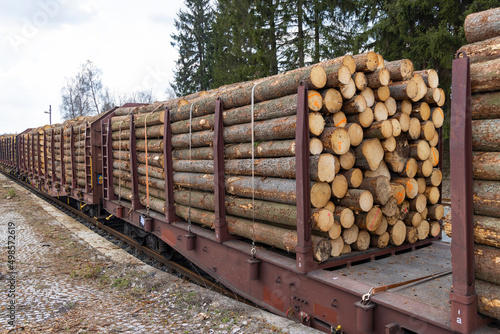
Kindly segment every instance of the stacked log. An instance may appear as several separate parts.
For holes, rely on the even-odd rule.
[[[470,58],[472,125],[473,165],[473,184],[475,257],[476,273],[476,288],[478,296],[478,305],[481,313],[500,320],[500,297],[498,293],[500,289],[500,270],[498,264],[500,257],[500,138],[498,130],[500,123],[500,7],[467,16],[464,26],[467,39],[470,44],[464,46],[458,51],[465,51]]]
[[[114,191],[122,200],[132,196],[129,158],[130,115],[134,115],[137,146],[138,178],[141,204],[146,205],[148,192],[150,209],[164,213],[165,185],[163,170],[163,109],[167,104],[170,109],[175,211],[179,217],[206,226],[213,226],[213,213],[215,209],[213,147],[216,97],[220,97],[224,104],[223,124],[226,207],[230,232],[251,239],[292,252],[294,248],[280,240],[296,229],[296,205],[300,198],[296,198],[295,141],[297,118],[297,88],[303,79],[309,88],[308,98],[310,145],[311,218],[316,260],[321,261],[347,253],[347,248],[357,251],[415,242],[439,235],[442,208],[439,204],[441,175],[439,168],[438,135],[436,129],[442,127],[444,98],[437,87],[439,78],[434,70],[414,71],[412,62],[405,59],[380,65],[376,53],[346,56],[264,79],[227,86],[190,99],[182,106],[175,100],[121,110],[111,121]],[[252,111],[255,141],[252,146]]]

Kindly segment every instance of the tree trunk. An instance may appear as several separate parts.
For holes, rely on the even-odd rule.
[[[333,211],[334,218],[335,220],[340,222],[341,226],[344,228],[349,228],[353,225],[355,221],[355,217],[353,211],[350,209],[345,207],[337,206],[336,205],[334,213]]]
[[[396,139],[397,143],[396,149],[392,152],[385,152],[384,160],[389,168],[394,172],[399,173],[403,172],[406,166],[409,155],[409,145],[407,140],[404,137]]]
[[[409,201],[410,205],[410,209],[419,213],[422,213],[426,208],[427,203],[427,199],[424,194],[419,194],[413,199],[412,199]]]
[[[488,216],[492,217],[496,217],[500,218],[500,182],[496,181],[478,181],[473,181],[473,194],[474,210],[475,214]]]
[[[480,279],[488,282],[500,285],[500,266],[498,266],[498,259],[500,259],[500,249],[493,247],[476,244],[474,246],[475,265],[475,269],[476,279]]]
[[[475,282],[476,292],[478,296],[478,305],[479,313],[496,319],[500,319],[500,286],[496,284],[491,283],[481,280],[476,280]]]
[[[363,180],[363,174],[361,170],[357,168],[351,168],[351,169],[344,171],[340,172],[340,174],[344,175],[348,183],[348,187],[351,188],[358,188],[361,184]]]
[[[473,150],[478,151],[493,151],[497,152],[500,151],[500,131],[497,130],[500,128],[500,119],[489,119],[487,120],[476,120],[472,121],[472,140]]]
[[[251,81],[232,86],[227,89],[218,91],[216,94],[193,101],[192,113],[193,117],[197,117],[214,113],[215,111],[215,104],[218,97],[222,99],[226,110],[251,104],[252,88],[254,91],[254,101],[259,102],[272,100],[281,97],[289,95],[296,94],[300,82],[304,80],[310,89],[320,89],[324,87],[327,79],[324,69],[320,66],[312,66],[298,69],[262,79],[255,85],[256,81]],[[191,104],[171,110],[171,122],[189,119],[190,115]]]
[[[290,252],[295,253],[295,248],[297,245],[297,232],[295,231],[282,228],[249,220],[231,216],[226,216],[229,231],[231,234],[240,236],[245,238]],[[331,250],[331,246],[329,241],[321,237],[311,236],[315,259],[319,261],[326,261],[330,256]],[[211,212],[203,210],[191,208],[191,213],[190,217],[193,222],[212,228],[215,220],[215,214]],[[177,204],[175,207],[176,215],[184,219],[188,218],[188,207]]]
[[[147,160],[149,165],[152,166],[156,167],[163,168],[164,159],[163,154],[159,153],[149,153],[148,151]],[[113,159],[115,160],[130,161],[130,153],[127,151],[113,151]],[[138,163],[145,164],[146,162],[146,154],[142,152],[138,152],[137,157]]]
[[[252,217],[258,220],[262,220],[276,224],[280,224],[292,227],[296,227],[297,223],[297,217],[296,206],[259,200],[254,200],[253,205],[251,199],[235,197],[236,196],[226,196],[225,201],[226,214],[247,218]],[[191,206],[200,209],[210,211],[214,211],[215,205],[215,197],[213,193],[195,191],[191,191],[191,195],[189,191],[185,190],[176,190],[174,193],[174,202],[186,206],[190,205],[189,197],[191,197]],[[328,220],[320,216],[330,215],[332,223],[329,225],[333,225],[333,215],[329,210],[317,209],[312,211],[312,219],[316,221],[312,229],[325,230],[327,224],[318,222]],[[325,228],[320,229],[321,225]]]
[[[500,7],[496,8],[471,14],[466,17],[464,24],[464,29],[466,38],[469,43],[473,43],[497,36],[500,36]]]
[[[385,139],[391,137],[393,133],[393,127],[391,121],[387,120],[383,120],[385,121],[380,121],[372,123],[370,127],[366,128],[364,132],[364,138],[372,138]]]
[[[370,245],[370,235],[367,231],[363,230],[362,230],[360,231],[359,231],[357,240],[353,243],[351,245],[352,249],[359,251],[364,251],[368,249]]]
[[[500,91],[492,92],[477,94],[472,95],[471,100],[471,107],[472,119],[493,119],[500,118]],[[500,52],[500,46],[499,49]]]
[[[387,86],[390,82],[390,72],[385,68],[381,68],[383,69],[378,69],[374,72],[370,73],[367,73],[365,76],[367,82],[367,86],[373,89],[378,88],[382,86]]]
[[[429,120],[430,116],[430,108],[428,103],[424,102],[419,102],[412,105],[411,117],[415,117],[416,118],[420,121],[425,121]]]
[[[342,198],[346,195],[348,188],[348,182],[345,176],[341,174],[337,174],[332,182],[331,187],[332,195],[336,198]]]
[[[396,198],[393,196],[392,195],[384,206],[383,204],[382,210],[383,214],[387,217],[391,217],[395,216],[398,212],[398,204]]]
[[[389,179],[385,176],[377,176],[379,177],[365,178],[363,180],[359,187],[364,190],[368,190],[373,196],[374,202],[380,204],[385,205],[389,199],[392,195],[392,188]]]
[[[350,138],[348,132],[344,128],[340,127],[326,127],[322,133],[319,138],[322,142],[325,149],[333,151],[336,154],[340,155],[345,153],[349,150],[350,146]]]
[[[397,100],[402,100],[409,99],[411,100],[417,97],[418,91],[418,83],[413,79],[406,81],[402,81],[396,82],[389,84],[390,96]]]
[[[254,175],[270,177],[295,178],[296,174],[295,165],[295,157],[286,157],[284,158],[266,158],[254,160]],[[332,182],[335,175],[334,158],[331,154],[325,153],[325,154],[310,157],[310,171],[312,179],[317,181]],[[177,172],[204,173],[214,174],[214,166],[212,160],[174,160],[172,166],[173,170]],[[252,163],[251,159],[231,159],[224,162],[225,175],[241,175],[252,176]]]
[[[363,128],[367,128],[368,127],[372,124],[374,119],[374,115],[372,110],[371,108],[367,108],[362,112],[357,114],[351,115],[347,115],[347,122],[350,123],[356,123],[360,124]]]
[[[163,139],[151,139],[147,141],[148,153],[163,153]],[[130,146],[128,140],[124,141],[112,141],[112,148],[115,150],[121,150],[130,151]],[[146,140],[136,140],[136,150],[139,151],[144,152],[146,147]]]
[[[355,151],[356,161],[355,165],[360,168],[365,169],[369,169],[374,172],[379,166],[381,162],[384,158],[384,150],[380,142],[377,138],[363,140],[361,144],[356,147]]]
[[[351,72],[348,66],[347,66],[342,63],[338,63],[323,67],[325,71],[327,78],[327,82],[325,86],[328,87],[338,87],[342,84],[348,84],[351,78]]]
[[[272,100],[254,104],[254,121],[259,121],[295,115],[297,111],[297,93]],[[224,126],[230,126],[240,124],[251,123],[252,117],[252,110],[251,105],[246,105],[246,106],[225,110],[223,114],[223,118]],[[212,130],[214,126],[215,115],[213,114],[197,117],[192,119],[191,126],[191,131],[194,132],[206,130]],[[171,128],[173,134],[189,133],[190,119],[185,120],[172,123]]]
[[[357,95],[352,98],[348,100],[344,101],[342,108],[342,112],[347,115],[348,114],[357,114],[364,111],[367,107],[366,101],[364,97],[360,95]]]
[[[338,112],[342,108],[343,102],[342,96],[339,91],[333,88],[331,88],[320,91],[320,93],[323,99],[323,103],[321,111],[324,113],[333,113]]]
[[[356,210],[367,212],[373,207],[373,197],[371,193],[367,191],[360,189],[348,189],[346,194],[343,198],[336,200],[341,206],[345,206],[350,208]]]
[[[403,60],[399,60],[385,63],[385,68],[389,71],[390,75],[390,79],[395,82],[398,81],[403,81],[408,80],[413,77],[414,69],[413,64],[410,60],[406,59],[401,59]]]
[[[374,207],[366,213],[361,212],[355,215],[355,223],[359,228],[361,230],[366,230],[374,232],[378,229],[382,221],[383,217],[382,210],[378,207]]]
[[[366,53],[355,55],[353,57],[355,61],[356,65],[356,71],[361,72],[372,72],[376,70],[378,66],[378,57],[376,53],[371,51]]]
[[[437,72],[433,69],[425,69],[427,70],[415,71],[414,74],[420,74],[428,88],[437,88],[439,84],[439,77]]]
[[[372,247],[376,247],[381,249],[387,247],[389,243],[390,237],[389,233],[388,232],[384,232],[384,233],[380,235],[376,235],[372,234],[370,237],[370,244]]]
[[[500,249],[500,219],[498,218],[484,216],[474,215],[474,239],[476,243],[495,247]]]
[[[354,224],[350,228],[342,230],[342,236],[344,243],[350,245],[354,243],[357,239],[359,234],[359,230],[358,226]]]
[[[377,102],[373,108],[373,113],[375,122],[376,121],[380,121],[387,120],[389,115],[388,112],[387,108],[385,105],[385,103],[379,102]]]
[[[296,204],[296,181],[292,179],[269,178],[263,177],[255,177],[254,187],[252,187],[252,177],[241,176],[235,177],[226,177],[225,184],[226,192],[232,195],[251,198],[253,190],[255,190],[254,194],[255,198],[263,200],[287,204]],[[213,174],[207,174],[185,173],[178,172],[174,174],[174,184],[181,187],[207,191],[213,191],[214,181]]]
[[[390,243],[393,245],[398,246],[402,244],[405,241],[406,237],[406,226],[402,221],[398,221],[392,226],[388,227],[388,231],[390,236]]]
[[[287,139],[295,138],[296,116],[286,117],[263,121],[254,122],[254,133],[255,141],[261,141]],[[234,125],[229,127],[225,127],[223,133],[225,143],[238,143],[251,142],[251,134],[252,130],[251,123],[244,123],[246,124]],[[191,140],[192,147],[212,146],[213,141],[214,132],[209,130],[192,133]],[[190,146],[189,134],[172,135],[172,148],[186,148]]]
[[[374,92],[375,100],[378,101],[384,102],[385,101],[391,97],[391,92],[388,86],[382,86],[372,91]]]
[[[374,93],[372,89],[368,87],[367,87],[361,91],[360,94],[362,96],[365,98],[367,104],[367,108],[371,108],[373,105],[375,101],[375,97]]]
[[[344,247],[344,242],[342,237],[338,237],[338,238],[331,240],[330,241],[332,248],[331,255],[332,257],[336,257],[340,255],[341,254]]]
[[[411,142],[409,145],[409,157],[413,158],[417,160],[427,160],[431,152],[430,151],[430,147],[427,141],[423,140],[417,140],[419,141]]]
[[[164,110],[158,110],[158,111],[146,113],[136,114],[134,115],[135,127],[139,128],[144,126],[146,123],[146,126],[151,126],[161,124],[163,124],[164,120]],[[116,131],[125,130],[130,128],[130,115],[125,116],[111,117],[111,130]]]
[[[355,83],[356,89],[360,91],[367,87],[367,80],[365,74],[362,72],[357,72],[353,74],[352,75],[352,79],[353,79]]]
[[[471,64],[470,69],[471,88],[471,92],[474,93],[492,91],[496,91],[500,90],[500,58],[496,58],[485,62]]]

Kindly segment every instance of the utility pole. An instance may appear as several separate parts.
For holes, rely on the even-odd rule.
[[[44,113],[49,114],[49,125],[51,125],[51,105],[49,105],[49,111],[44,111]]]

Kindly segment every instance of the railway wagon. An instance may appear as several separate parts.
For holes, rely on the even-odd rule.
[[[478,313],[478,300],[474,290],[474,272],[472,220],[464,213],[471,208],[471,199],[464,190],[456,191],[452,198],[452,209],[463,214],[455,214],[452,246],[440,241],[440,236],[432,237],[411,244],[351,253],[324,261],[316,261],[311,229],[310,200],[311,187],[309,171],[309,110],[307,104],[307,85],[300,85],[297,95],[297,123],[295,131],[295,151],[297,211],[296,232],[292,237],[294,249],[290,252],[256,243],[254,236],[241,237],[235,234],[235,217],[226,216],[226,195],[224,177],[224,100],[214,98],[212,103],[216,106],[212,147],[213,171],[214,213],[203,212],[197,219],[207,221],[208,228],[193,223],[195,212],[194,207],[182,218],[177,214],[174,199],[174,174],[173,170],[171,114],[168,103],[143,106],[142,114],[163,118],[157,122],[163,140],[155,141],[154,145],[160,145],[162,156],[155,155],[164,181],[164,193],[156,195],[165,199],[153,209],[144,187],[150,183],[148,179],[148,165],[139,172],[138,166],[149,161],[146,129],[142,130],[133,123],[140,122],[144,126],[146,119],[135,116],[133,110],[117,110],[116,115],[127,115],[114,123],[113,117],[102,123],[103,205],[105,210],[129,223],[130,232],[142,241],[178,252],[216,279],[240,295],[273,312],[326,332],[365,333],[468,333],[478,330],[483,333],[497,331],[485,326],[493,320]],[[456,137],[451,149],[464,161],[468,161],[462,144],[472,139],[466,130],[470,125],[470,103],[453,103],[453,131]],[[467,185],[471,164],[452,165],[457,172],[454,183]],[[464,85],[454,84],[453,101],[466,102],[467,90]],[[461,65],[452,74],[461,80],[468,71],[468,59],[455,60]],[[143,147],[138,154],[138,140]],[[122,124],[117,134],[117,124]]]
[[[0,136],[0,164],[7,168],[11,171],[15,171],[17,167],[17,135],[13,134],[6,134]]]

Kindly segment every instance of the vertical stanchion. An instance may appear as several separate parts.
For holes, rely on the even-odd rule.
[[[51,132],[51,140],[50,144],[51,150],[51,168],[52,166],[51,176],[52,184],[55,184],[56,180],[56,176],[55,159],[55,141],[54,130],[52,127]]]
[[[173,186],[173,180],[172,157],[172,151],[171,136],[172,138],[170,119],[170,111],[167,106],[164,112],[164,130],[163,147],[164,165],[165,187],[165,218],[167,223],[171,223],[175,222],[175,209],[173,195],[174,197]]]
[[[47,138],[46,131],[45,129],[43,135],[44,143],[43,147],[44,165],[44,179],[47,186],[50,181],[49,177],[48,176],[48,170],[47,151]]]
[[[309,120],[308,105],[307,101],[308,97],[308,89],[304,82],[301,82],[298,89],[297,113],[296,136],[296,186],[297,208],[297,235],[296,258],[297,271],[305,274],[316,267],[313,257],[313,252],[311,236],[310,215],[310,184],[309,161]]]
[[[226,220],[225,207],[225,182],[224,161],[223,116],[223,104],[221,99],[217,97],[215,112],[213,149],[214,169],[214,187],[215,209],[215,220],[214,222],[215,234],[217,242],[221,243],[230,239],[230,237]]]
[[[74,136],[74,129],[72,125],[70,128],[70,146],[71,160],[72,180],[72,188],[75,189],[77,188],[77,184],[76,165],[75,153]]]
[[[131,200],[132,204],[132,209],[135,210],[142,209],[143,207],[140,202],[139,192],[138,185],[137,152],[135,132],[135,121],[133,113],[130,117],[130,136],[129,140],[130,154],[130,170],[132,182],[132,196]]]
[[[450,183],[451,191],[451,206],[453,237],[452,242],[452,253],[453,287],[450,293],[451,307],[451,328],[461,333],[469,333],[475,328],[477,317],[477,297],[475,293],[474,244],[473,211],[472,157],[472,139],[470,98],[471,100],[470,66],[468,57],[458,58],[459,53],[452,66],[452,91],[451,112],[450,147],[450,179],[454,181]]]
[[[107,173],[107,179],[105,180],[107,189],[108,200],[116,200],[117,198],[114,191],[113,170],[113,161],[112,138],[112,130],[111,116],[107,119],[107,123],[106,141],[106,151],[107,157],[106,161],[107,165],[106,167]],[[104,171],[104,166],[103,169]]]

